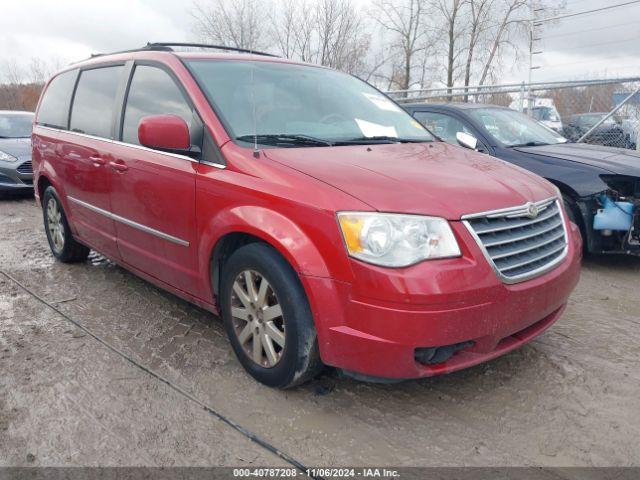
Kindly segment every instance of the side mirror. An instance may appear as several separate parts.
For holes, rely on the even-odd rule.
[[[180,117],[176,115],[150,115],[142,118],[139,123],[138,128],[138,138],[141,145],[154,149],[176,153],[181,153],[186,154],[191,152],[191,148],[189,128],[186,122]]]
[[[456,139],[460,145],[466,148],[473,150],[477,150],[478,144],[478,140],[472,135],[462,132],[456,132]]]

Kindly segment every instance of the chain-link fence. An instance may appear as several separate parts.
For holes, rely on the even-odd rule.
[[[640,77],[617,79],[495,85],[409,90],[398,90],[386,92],[400,103],[440,103],[461,102],[491,104],[507,107],[524,112],[572,141],[631,149],[640,149]]]

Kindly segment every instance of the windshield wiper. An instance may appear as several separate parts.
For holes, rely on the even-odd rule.
[[[348,139],[344,140],[340,140],[334,141],[336,145],[366,144],[389,143],[419,143],[430,142],[433,140],[427,139],[421,140],[423,139],[408,138],[389,136],[376,136],[364,137],[365,136]]]
[[[259,134],[257,135],[243,135],[235,138],[238,140],[253,143],[254,141],[260,144],[275,145],[321,146],[334,146],[332,142],[315,137],[298,134]]]
[[[545,142],[533,141],[532,141],[520,144],[510,145],[509,148],[521,147],[525,147],[542,146],[549,145],[549,143]]]

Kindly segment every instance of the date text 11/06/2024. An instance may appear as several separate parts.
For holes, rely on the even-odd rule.
[[[378,468],[308,468],[303,471],[300,471],[294,468],[262,468],[248,469],[244,468],[242,469],[233,469],[233,477],[249,477],[272,478],[289,478],[301,475],[308,476],[312,478],[398,478],[401,476],[396,469]]]

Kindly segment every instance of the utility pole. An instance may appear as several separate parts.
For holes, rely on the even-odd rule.
[[[534,27],[534,10],[533,1],[535,0],[530,0],[530,10],[529,33],[529,67],[528,78],[527,107],[527,115],[531,116],[531,105],[532,85],[531,87],[532,80],[533,58],[533,49]]]
[[[536,9],[534,5],[535,0],[530,0],[529,3],[530,9],[529,32],[529,66],[528,79],[527,104],[527,115],[532,116],[533,99],[532,88],[532,71],[541,67],[539,66],[534,66],[533,61],[534,55],[541,54],[543,51],[534,51],[535,42],[541,39],[535,37],[536,18],[536,12],[544,10],[543,8]]]

